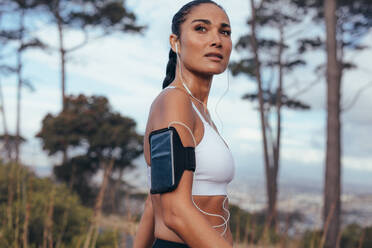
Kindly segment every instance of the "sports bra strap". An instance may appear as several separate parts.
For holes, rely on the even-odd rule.
[[[196,111],[199,116],[203,121],[208,123],[200,112],[192,100],[191,102],[193,107],[195,111]],[[166,87],[163,89],[172,88],[178,88],[172,85],[170,85]]]
[[[209,124],[205,119],[203,116],[192,101],[191,102],[194,109],[195,110],[202,121],[208,123]]]

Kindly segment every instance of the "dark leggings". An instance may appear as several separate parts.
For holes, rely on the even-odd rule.
[[[179,243],[171,241],[164,240],[160,239],[156,239],[152,247],[153,248],[188,248],[190,247],[183,243]]]

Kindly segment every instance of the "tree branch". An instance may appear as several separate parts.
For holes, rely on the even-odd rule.
[[[324,76],[322,75],[318,75],[316,79],[311,82],[306,86],[295,93],[291,98],[299,98],[297,97],[305,93],[311,89],[313,87],[319,83],[322,82],[321,79]]]
[[[99,35],[95,37],[91,37],[89,38],[88,32],[84,32],[84,40],[79,44],[71,48],[67,49],[66,48],[66,53],[69,53],[77,50],[83,47],[87,44],[92,41],[95,41],[105,37],[110,33],[106,31],[104,33]]]
[[[83,41],[79,44],[71,48],[65,50],[66,52],[67,53],[72,52],[81,48],[87,44],[89,40],[89,36],[87,32],[85,30],[84,33],[84,37]]]
[[[345,107],[343,107],[341,108],[341,112],[345,112],[351,109],[356,103],[360,97],[363,92],[364,91],[368,88],[372,86],[372,81],[371,81],[359,89],[355,95],[354,96],[350,103]]]

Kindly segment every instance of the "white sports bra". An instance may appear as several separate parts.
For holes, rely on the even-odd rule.
[[[192,106],[199,116],[203,123],[204,129],[204,134],[201,141],[195,148],[196,167],[193,178],[192,195],[227,195],[227,186],[233,178],[235,173],[235,167],[233,158],[230,150],[222,138],[208,122],[203,117],[192,101]],[[151,167],[147,166],[148,170],[148,185],[151,186]],[[175,86],[169,86],[165,88],[175,88]]]

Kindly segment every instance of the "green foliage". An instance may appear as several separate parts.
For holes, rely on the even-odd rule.
[[[345,230],[343,230],[342,235],[341,242],[343,246],[341,247],[357,247],[363,231],[363,228],[360,226],[356,224],[352,224],[348,226],[347,226]]]
[[[42,139],[44,149],[48,151],[50,155],[70,149],[78,148],[91,159],[96,159],[96,163],[103,159],[108,160],[114,158],[116,163],[115,166],[122,167],[129,166],[129,163],[143,152],[142,143],[143,136],[137,134],[135,130],[136,124],[134,120],[130,118],[121,116],[120,114],[112,111],[107,98],[98,96],[87,97],[83,95],[76,96],[68,96],[66,109],[55,116],[49,114],[43,119],[42,128],[40,132],[36,136]]]
[[[349,224],[342,232],[342,234],[340,244],[341,247],[359,247],[363,248],[372,247],[372,227],[367,227],[363,228],[357,224]]]
[[[238,237],[239,240],[234,240],[237,242],[245,242],[252,243],[256,244],[263,241],[270,243],[276,243],[280,240],[280,236],[276,232],[274,228],[270,228],[265,235],[264,230],[266,217],[265,213],[261,212],[252,214],[242,209],[235,205],[230,204],[229,210],[231,215],[230,220],[230,226],[233,237],[235,239]]]
[[[340,35],[337,35],[337,41],[339,44],[339,48],[343,50],[356,51],[360,51],[368,47],[360,45],[362,39],[372,27],[372,5],[370,0],[355,0],[351,1],[347,0],[337,0],[337,9],[336,14],[338,21],[337,20],[336,32]],[[324,0],[294,0],[291,2],[298,7],[305,10],[306,14],[311,13],[314,24],[322,24],[324,21]],[[308,51],[312,51],[317,49],[321,49],[325,50],[325,40],[318,36],[316,37],[308,37],[304,38],[299,41],[300,46],[298,51],[301,53]],[[345,58],[340,58],[342,65],[342,69],[347,70],[355,69],[357,68],[354,62],[350,60],[348,62]]]
[[[121,0],[105,1],[98,0],[82,1],[58,0],[60,1],[40,0],[34,0],[42,7],[43,11],[47,13],[51,16],[53,21],[57,23],[59,21],[66,27],[78,29],[97,28],[102,30],[106,34],[116,31],[137,33],[142,32],[145,27],[137,24],[135,14],[128,9],[125,5],[125,1]]]
[[[289,98],[287,95],[282,93],[281,96],[281,103],[285,106],[291,109],[306,110],[310,109],[310,106],[307,104],[297,100]],[[270,90],[263,90],[262,95],[263,101],[271,106],[275,106],[277,103],[278,95],[279,94],[275,92],[275,93],[268,91]],[[242,99],[247,100],[254,101],[258,101],[258,97],[259,98],[257,93],[249,94],[251,93],[247,93],[242,96]]]
[[[97,171],[98,169],[98,163],[94,162],[88,157],[83,155],[71,158],[64,163],[60,165],[54,166],[53,171],[54,175],[56,175],[57,179],[63,182],[70,183],[70,180],[73,180],[72,186],[74,191],[79,195],[84,205],[92,206],[94,202],[95,195],[98,190],[97,186],[91,183],[91,180]]]
[[[323,233],[324,232],[316,230],[312,230],[310,231],[306,231],[303,236],[302,238],[300,247],[307,248],[311,248],[320,247],[321,240]]]
[[[86,233],[92,212],[91,210],[81,205],[79,197],[75,194],[70,193],[65,185],[57,185],[47,178],[38,178],[30,171],[24,167],[19,167],[19,182],[21,186],[26,191],[21,191],[21,195],[15,194],[11,208],[13,216],[12,220],[13,224],[9,229],[7,223],[7,211],[9,178],[16,178],[15,169],[15,165],[6,165],[0,164],[0,221],[1,225],[0,232],[0,247],[11,247],[14,241],[16,215],[18,208],[19,224],[22,228],[25,221],[26,210],[25,205],[27,200],[30,205],[30,210],[28,240],[30,247],[41,247],[43,240],[43,233],[49,205],[53,197],[54,204],[53,223],[52,227],[53,241],[62,231],[63,213],[68,209],[67,223],[62,240],[63,247],[72,247],[72,244],[80,237]],[[52,189],[55,189],[55,193],[54,198],[51,194]],[[16,181],[14,181],[12,186],[16,186]]]
[[[74,236],[84,233],[89,221],[91,210],[81,206],[77,195],[71,195],[65,186],[59,185],[56,190],[54,211],[53,218],[54,227],[53,230],[53,236],[55,237],[63,231],[60,230],[64,211],[69,207],[69,214],[64,236],[64,240],[68,245],[72,241]],[[32,211],[34,218],[31,219],[30,226],[30,237],[35,237],[34,243],[41,244],[43,221],[46,216],[46,211],[45,207],[48,200],[46,196],[50,194],[50,190],[52,186],[52,182],[48,179],[35,179],[35,185],[32,190],[36,192],[33,196]]]
[[[118,231],[107,230],[103,230],[99,235],[97,239],[96,248],[113,248],[118,247],[119,238],[119,234]]]
[[[372,247],[372,227],[364,227],[364,228],[359,225],[354,223],[347,226],[341,231],[340,247],[347,248],[355,248],[353,247],[367,248]],[[308,248],[319,247],[322,239],[323,232],[318,230],[313,230],[309,231],[306,231],[302,238],[301,243],[301,247]]]
[[[61,165],[55,166],[54,173],[58,179],[69,184],[71,181],[75,191],[79,194],[84,203],[88,205],[92,204],[96,190],[91,181],[94,175],[107,164],[110,160],[114,160],[114,170],[121,170],[133,167],[132,160],[136,158],[143,153],[143,136],[138,134],[135,129],[137,124],[133,119],[123,116],[112,110],[106,97],[96,96],[87,97],[83,95],[77,96],[69,96],[66,100],[66,108],[56,116],[49,114],[43,119],[42,129],[36,136],[42,139],[43,149],[48,151],[50,156],[59,152],[76,151],[74,157],[66,158]]]
[[[299,50],[296,43],[287,37],[288,33],[293,33],[293,30],[304,20],[298,16],[302,16],[305,10],[297,7],[289,1],[283,1],[267,0],[262,2],[256,9],[255,25],[257,29],[255,33],[259,58],[259,66],[262,80],[264,110],[267,111],[272,107],[277,106],[277,102],[281,102],[281,106],[296,110],[309,110],[310,106],[285,94],[283,85],[279,93],[279,78],[282,78],[282,85],[286,82],[286,78],[299,67],[306,66],[306,62],[300,52],[297,53],[292,51]],[[256,82],[256,70],[258,66],[255,59],[255,55],[252,45],[252,33],[248,33],[241,36],[235,46],[235,49],[242,55],[240,60],[231,62],[229,66],[234,77],[235,76],[242,74],[252,79]],[[242,100],[259,101],[258,92],[243,94]],[[252,21],[251,17],[246,23],[251,26]],[[275,35],[265,35],[265,33],[275,33]],[[282,75],[279,75],[278,71],[281,71]],[[300,37],[293,37],[298,39]]]

